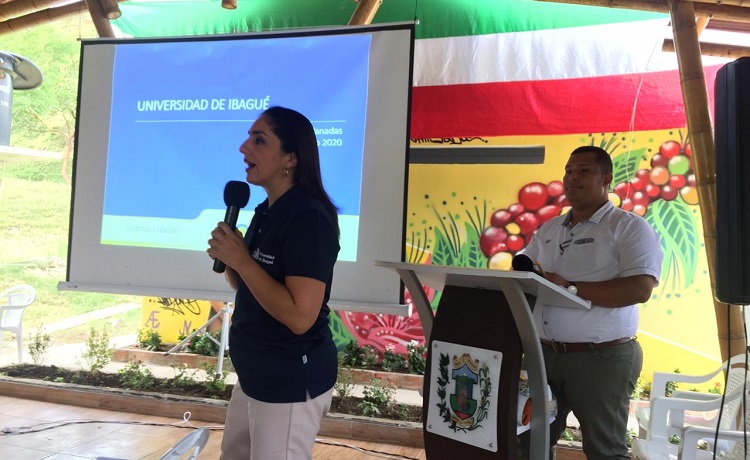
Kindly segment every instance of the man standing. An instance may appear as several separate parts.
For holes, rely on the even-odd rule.
[[[614,206],[608,199],[608,190],[613,177],[611,158],[605,150],[592,146],[584,146],[573,150],[566,165],[563,181],[564,191],[571,208],[569,212],[550,220],[539,229],[523,252],[542,267],[548,280],[591,302],[593,306],[589,310],[539,304],[535,307],[533,315],[541,340],[548,382],[557,401],[558,413],[550,428],[551,445],[555,444],[565,429],[567,416],[572,411],[580,423],[583,439],[583,450],[589,460],[629,459],[626,441],[629,400],[641,370],[643,357],[641,348],[635,337],[638,325],[638,304],[648,300],[660,277],[662,254],[659,236],[642,217]],[[528,440],[521,440],[521,456],[528,456]]]

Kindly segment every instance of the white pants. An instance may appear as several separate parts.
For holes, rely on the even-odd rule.
[[[221,449],[221,460],[311,460],[313,446],[323,417],[329,410],[332,398],[333,389],[313,399],[296,403],[268,403],[259,401],[244,395],[238,382],[235,386],[229,403]]]

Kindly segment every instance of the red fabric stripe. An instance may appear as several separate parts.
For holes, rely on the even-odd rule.
[[[411,137],[415,139],[442,137],[533,135],[546,135],[584,133],[598,133],[668,129],[687,126],[678,70],[669,71],[587,78],[418,87],[413,88],[411,128]],[[715,76],[721,64],[704,68],[711,112],[713,112],[713,97]],[[641,77],[643,82],[638,99],[632,128],[633,107]]]

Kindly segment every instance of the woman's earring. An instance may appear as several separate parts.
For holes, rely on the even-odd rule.
[[[285,178],[289,176],[289,169],[287,168],[285,168],[284,173]]]

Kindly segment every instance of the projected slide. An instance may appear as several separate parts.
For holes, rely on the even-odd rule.
[[[365,124],[367,108],[369,52],[372,38],[368,35],[334,35],[245,40],[217,40],[178,42],[159,42],[117,47],[114,57],[110,127],[100,244],[205,251],[210,230],[224,218],[223,188],[227,181],[245,179],[243,157],[239,150],[251,125],[265,108],[277,105],[293,108],[306,115],[314,125],[318,139],[324,185],[339,209],[342,249],[338,260],[355,261],[357,256]],[[240,215],[238,226],[246,229],[255,206],[266,198],[262,188],[252,187],[250,203]]]
[[[252,124],[268,106],[284,106],[300,111],[312,121],[319,143],[323,183],[339,210],[342,249],[334,269],[330,306],[357,311],[403,312],[403,287],[399,275],[373,263],[378,260],[404,260],[405,224],[414,23],[285,30],[258,33],[181,37],[82,40],[67,273],[59,289],[179,298],[232,301],[235,294],[222,275],[212,272],[212,262],[205,251],[211,231],[224,217],[223,189],[229,180],[246,180],[244,159],[239,150]],[[263,189],[251,186],[251,200],[239,216],[238,227],[245,230],[258,203],[266,199]]]

